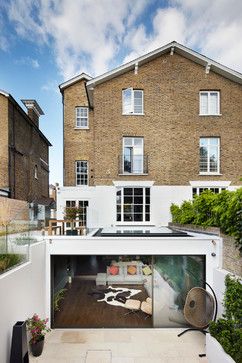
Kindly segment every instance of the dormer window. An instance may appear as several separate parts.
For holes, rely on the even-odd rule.
[[[76,128],[83,129],[87,129],[89,128],[88,111],[88,107],[76,107]]]
[[[127,88],[122,91],[122,111],[123,115],[141,115],[144,113],[143,106],[143,90],[139,90],[131,88]]]
[[[218,91],[200,91],[200,114],[201,116],[216,115],[220,115],[220,92]]]

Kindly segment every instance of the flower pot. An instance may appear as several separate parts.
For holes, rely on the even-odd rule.
[[[36,357],[40,356],[42,353],[44,345],[44,337],[43,339],[35,343],[36,344],[30,343],[30,344],[32,355]]]

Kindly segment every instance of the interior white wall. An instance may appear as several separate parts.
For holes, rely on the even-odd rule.
[[[11,343],[12,335],[12,326],[18,321],[24,321],[35,313],[44,318],[46,317],[45,304],[46,284],[45,248],[45,241],[34,244],[30,246],[30,261],[0,276],[0,289],[1,293],[0,306],[1,317],[0,332],[1,339],[0,350],[0,361],[3,363],[8,363],[10,358]]]

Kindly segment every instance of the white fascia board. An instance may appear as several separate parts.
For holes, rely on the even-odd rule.
[[[193,187],[228,187],[231,183],[231,181],[189,181],[190,185]]]
[[[5,95],[3,96],[8,97],[11,95],[9,93],[5,92],[5,91],[0,89],[0,94]]]
[[[175,45],[179,43],[173,42],[170,43],[157,49],[142,56],[133,60],[118,67],[99,76],[94,78],[87,82],[87,88],[89,88],[105,81],[109,79],[113,78],[118,75],[126,72],[130,70],[135,68],[135,66],[138,62],[138,64],[144,63],[151,60],[153,57],[155,58],[163,52],[167,51],[170,47]]]
[[[114,186],[117,187],[151,187],[154,183],[154,181],[113,181]]]
[[[86,81],[90,81],[93,78],[85,73],[81,73],[81,74],[75,77],[74,77],[67,81],[59,85],[60,90],[62,90],[71,85],[83,79],[88,80]]]
[[[93,78],[87,82],[87,89],[112,78],[118,75],[126,72],[132,69],[134,69],[136,64],[143,64],[155,58],[168,51],[173,47],[175,52],[182,55],[187,58],[190,59],[199,64],[206,66],[209,64],[212,70],[223,75],[227,78],[230,78],[238,83],[242,84],[242,74],[231,69],[201,54],[174,41],[170,43],[129,62],[118,67],[97,77]],[[220,70],[220,72],[216,71]]]

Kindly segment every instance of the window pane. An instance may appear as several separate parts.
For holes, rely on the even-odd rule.
[[[139,90],[134,90],[134,113],[143,113],[143,91]]]
[[[132,88],[128,88],[128,89],[123,90],[122,94],[123,96],[123,113],[125,114],[132,113]]]
[[[126,203],[131,204],[133,201],[133,197],[131,196],[124,196],[124,204],[128,204]]]
[[[134,205],[134,213],[143,213],[143,205]]]
[[[208,94],[207,92],[203,92],[203,94],[201,91],[200,96],[200,114],[206,114],[204,115],[208,114]]]
[[[143,204],[143,196],[139,196],[141,197],[134,197],[134,204]]]
[[[145,217],[145,221],[150,221],[150,214],[146,214]]]
[[[124,188],[124,195],[132,195],[133,193],[133,188]]]
[[[217,91],[215,94],[215,92],[211,92],[210,95],[210,106],[209,104],[210,111],[209,113],[213,115],[214,114],[218,114],[218,95]]]
[[[124,216],[124,221],[133,221],[133,217],[132,214],[125,213]]]
[[[134,188],[134,195],[143,195],[143,188]]]
[[[137,221],[142,222],[143,220],[143,214],[134,214],[134,221]]]
[[[142,146],[143,144],[143,138],[134,138],[134,145],[138,145]]]

